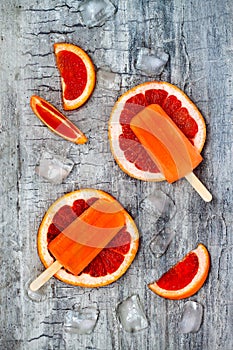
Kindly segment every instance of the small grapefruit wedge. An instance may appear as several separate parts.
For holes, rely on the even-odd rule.
[[[30,104],[33,111],[40,120],[51,130],[58,135],[69,141],[73,142],[77,144],[83,144],[87,142],[87,139],[85,135],[66,117],[53,106],[48,102],[40,97],[35,95],[33,95],[30,100]]]
[[[78,286],[87,287],[97,287],[107,285],[115,281],[123,275],[129,267],[134,259],[137,252],[139,241],[139,236],[137,228],[131,216],[124,210],[125,220],[125,226],[113,239],[91,262],[77,277],[63,268],[59,270],[55,277],[66,283]],[[44,217],[39,228],[38,235],[38,253],[43,264],[47,268],[54,262],[54,258],[48,249],[48,244],[65,228],[88,208],[97,199],[102,198],[111,201],[115,200],[112,196],[102,191],[94,189],[82,189],[67,194],[60,198],[50,206]]]
[[[63,105],[65,110],[72,110],[77,108],[84,104],[90,96],[94,88],[95,84],[96,76],[94,66],[90,58],[84,50],[79,47],[72,44],[64,43],[54,43],[54,49],[56,58],[57,66],[60,72],[61,78],[62,91]]]
[[[130,127],[130,122],[134,116],[147,106],[154,104],[160,105],[166,113],[176,124],[195,147],[201,152],[206,138],[206,128],[204,119],[193,102],[178,88],[170,83],[164,82],[153,81],[139,85],[124,93],[118,100],[113,108],[109,122],[109,137],[111,150],[114,157],[121,169],[129,175],[140,180],[151,181],[161,181],[165,179],[142,145]]]
[[[169,299],[181,299],[189,297],[196,293],[200,289],[204,283],[208,275],[210,264],[210,259],[209,254],[207,248],[203,244],[199,244],[197,248],[186,255],[183,260],[182,260],[165,273],[155,282],[148,285],[149,288],[155,293],[162,297]]]

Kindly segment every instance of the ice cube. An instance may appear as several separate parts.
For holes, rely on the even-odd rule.
[[[113,16],[117,9],[109,0],[86,0],[82,2],[78,8],[78,11],[80,11],[80,15],[82,24],[90,28],[92,27],[99,26],[103,25],[106,21],[108,19],[112,16]]]
[[[136,64],[136,69],[141,71],[142,74],[146,75],[150,75],[152,76],[161,74],[167,62],[168,62],[169,56],[168,54],[164,52],[162,48],[153,49],[149,49],[144,47],[138,49],[138,52]]]
[[[64,325],[64,330],[68,333],[85,334],[89,334],[93,331],[97,321],[99,313],[99,311],[96,306],[90,306],[88,307],[80,308],[68,311],[65,316]]]
[[[121,86],[121,77],[120,75],[107,70],[102,69],[100,68],[97,73],[97,80],[99,87],[109,90],[119,91]]]
[[[32,291],[30,288],[30,286],[31,282],[36,278],[31,278],[26,282],[25,287],[26,293],[29,299],[30,299],[35,302],[41,302],[46,300],[47,299],[47,295],[48,293],[46,292],[47,288],[47,285],[42,286],[39,290],[35,291]]]
[[[132,296],[121,302],[117,307],[117,314],[119,318],[120,322],[124,329],[128,332],[135,332],[144,329],[148,327],[148,322],[146,317],[142,306],[139,299],[138,295],[132,295]]]
[[[179,331],[182,333],[188,333],[193,332],[193,333],[198,331],[201,325],[203,314],[203,307],[200,303],[193,301],[187,301],[184,305],[182,314],[181,319],[179,323]]]
[[[67,177],[71,171],[73,167],[74,163],[70,160],[57,155],[51,153],[47,151],[44,151],[41,156],[41,158],[38,166],[36,166],[35,170],[38,175],[43,177],[45,178],[52,183],[56,184],[60,184]]]
[[[159,220],[160,220],[160,226],[161,228],[169,221],[173,218],[176,212],[176,208],[174,203],[167,194],[160,190],[157,190],[148,196],[144,198],[140,204],[140,206],[146,215],[150,216],[153,220],[155,222]]]
[[[175,234],[175,233],[176,232],[165,229],[163,229],[152,239],[150,244],[150,248],[153,254],[158,258],[162,256],[166,251],[169,245]]]

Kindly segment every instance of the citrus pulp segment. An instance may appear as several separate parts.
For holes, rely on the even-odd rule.
[[[183,260],[179,261],[178,263],[165,273],[155,282],[148,285],[151,290],[158,295],[168,299],[181,299],[189,297],[196,293],[200,289],[204,283],[208,275],[209,271],[210,263],[210,259],[209,254],[207,248],[203,244],[199,244],[197,248],[186,255]]]
[[[54,48],[57,65],[61,76],[62,94],[63,104],[65,110],[72,110],[77,108],[84,104],[90,96],[93,91],[95,84],[96,77],[95,70],[94,66],[90,58],[86,52],[79,47],[72,44],[64,43],[55,43]]]
[[[66,117],[53,106],[45,100],[38,96],[34,95],[30,99],[30,104],[33,111],[40,120],[51,130],[58,135],[69,141],[73,142],[77,144],[82,144],[87,142],[87,139],[85,135]]]

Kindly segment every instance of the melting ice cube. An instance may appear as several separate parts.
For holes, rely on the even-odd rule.
[[[102,69],[100,68],[97,73],[97,79],[98,85],[102,88],[109,90],[113,90],[118,91],[120,90],[121,82],[121,77],[120,75],[107,70]]]
[[[161,74],[169,58],[168,54],[164,52],[162,48],[153,49],[143,48],[139,48],[138,51],[137,59],[136,64],[136,69],[141,71],[142,74],[145,73],[145,75],[152,75],[152,76]]]
[[[80,12],[81,20],[82,24],[90,28],[92,27],[99,26],[103,25],[107,19],[111,17],[116,11],[117,10],[115,6],[108,0],[86,0],[82,2],[78,8]]]
[[[175,234],[175,232],[164,229],[163,229],[152,239],[150,244],[150,248],[153,254],[158,258],[162,256],[166,251],[169,245]]]
[[[120,321],[124,329],[128,332],[135,332],[144,329],[148,327],[148,322],[146,317],[142,306],[139,299],[138,295],[132,295],[132,296],[123,301],[118,305],[117,310],[116,310]]]
[[[200,303],[192,301],[187,301],[184,305],[181,319],[179,323],[179,329],[181,333],[185,333],[196,332],[198,331],[201,325],[203,314],[203,307]]]
[[[170,198],[170,197],[160,190],[157,190],[145,198],[143,200],[140,204],[140,206],[144,212],[146,216],[150,217],[153,222],[159,221],[157,227],[158,225],[158,230],[159,230],[164,227],[165,224],[172,219],[176,212],[176,208],[174,203]]]
[[[56,184],[60,184],[69,174],[73,167],[74,163],[70,160],[51,153],[47,151],[44,151],[41,157],[39,165],[35,168],[36,173],[40,176],[44,177],[45,178],[52,183]]]
[[[39,302],[45,301],[47,298],[47,292],[46,294],[47,285],[42,286],[39,290],[35,291],[32,291],[29,286],[30,286],[31,282],[36,278],[31,278],[26,282],[25,287],[27,295],[32,301]]]
[[[89,307],[81,308],[68,311],[66,314],[64,322],[64,330],[68,333],[85,334],[89,334],[93,331],[97,321],[99,313],[99,311],[96,306],[91,306]]]

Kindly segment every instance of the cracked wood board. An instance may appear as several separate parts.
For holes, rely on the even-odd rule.
[[[233,349],[232,328],[233,300],[230,292],[232,288],[232,183],[232,46],[233,29],[230,25],[233,12],[232,2],[228,0],[217,2],[199,0],[193,3],[178,0],[166,1],[113,1],[118,7],[118,13],[101,27],[89,29],[80,26],[77,14],[78,1],[39,1],[20,0],[0,2],[1,59],[1,142],[0,146],[1,164],[1,272],[0,295],[1,310],[0,349],[43,350],[53,349],[66,350],[99,349],[103,350],[150,349]],[[205,160],[196,172],[212,191],[214,198],[213,202],[207,205],[182,180],[172,186],[165,183],[144,183],[130,178],[119,169],[111,156],[107,136],[107,123],[112,106],[120,94],[137,84],[150,79],[140,75],[134,68],[137,47],[151,47],[162,46],[170,56],[170,61],[159,78],[177,85],[187,93],[203,113],[207,124],[207,140],[203,153]],[[94,290],[68,286],[53,278],[46,287],[47,299],[40,303],[32,302],[25,293],[25,283],[42,271],[43,267],[37,255],[36,240],[37,229],[45,211],[54,200],[65,193],[83,187],[96,187],[115,195],[137,220],[141,235],[141,247],[135,260],[125,275],[112,285]],[[79,110],[66,113],[89,137],[89,143],[82,146],[73,145],[51,133],[33,114],[29,106],[31,94],[39,94],[61,109],[60,80],[53,53],[53,42],[69,42],[79,45],[89,53],[97,67],[110,66],[112,70],[122,75],[122,90],[118,93],[105,91],[97,87],[88,103]],[[201,302],[204,306],[203,326],[197,334],[182,335],[177,332],[177,324],[184,301],[169,301],[154,295],[146,286],[195,246],[199,242],[206,244],[212,256],[212,269],[206,284],[192,299]],[[153,258],[148,248],[148,243],[154,233],[153,229],[143,218],[139,210],[141,200],[155,189],[163,189],[176,203],[177,213],[170,227],[178,232],[165,256],[160,259]],[[43,147],[67,156],[75,162],[75,168],[63,185],[52,185],[37,176],[34,169]],[[116,304],[136,291],[139,295],[150,323],[148,328],[132,336],[120,329],[115,313]],[[65,313],[76,303],[86,306],[96,302],[100,310],[99,320],[92,335],[80,336],[65,334],[62,327]]]

